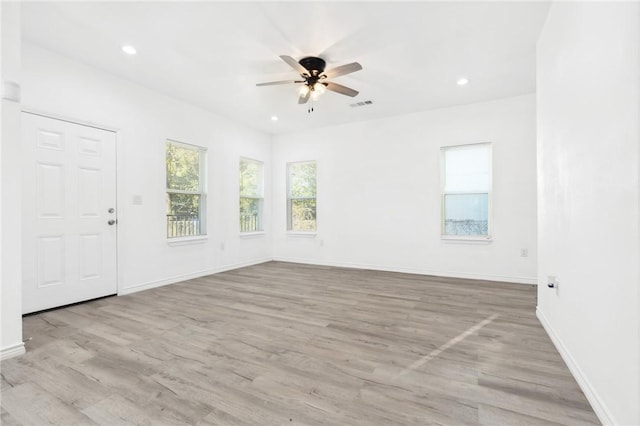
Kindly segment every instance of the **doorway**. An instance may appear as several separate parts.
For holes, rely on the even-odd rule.
[[[79,302],[117,293],[117,243],[116,176],[116,136],[114,132],[31,113],[22,112],[23,200],[23,314]]]

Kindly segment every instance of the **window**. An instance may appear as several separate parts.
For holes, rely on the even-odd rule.
[[[316,161],[287,163],[287,230],[292,231],[312,232],[316,230]]]
[[[199,147],[173,141],[167,141],[166,148],[166,190],[167,222],[167,238],[199,236],[206,234],[205,218],[206,214],[205,169],[206,149]]]
[[[240,160],[240,188],[239,192],[240,196],[240,211],[240,232],[254,232],[263,231],[262,221],[263,199],[263,163],[258,161],[242,158]]]
[[[456,146],[442,148],[443,183],[442,200],[442,237],[485,238],[490,238],[489,210],[491,203],[491,144],[487,143]]]

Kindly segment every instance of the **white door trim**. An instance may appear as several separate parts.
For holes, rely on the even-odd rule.
[[[30,114],[35,115],[67,122],[69,123],[76,124],[113,132],[117,135],[119,134],[120,130],[119,128],[115,126],[107,125],[79,119],[73,118],[60,114],[53,113],[47,112],[34,108],[22,106],[22,112]]]

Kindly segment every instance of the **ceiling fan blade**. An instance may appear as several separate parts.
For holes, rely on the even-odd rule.
[[[357,62],[347,64],[325,71],[324,74],[329,78],[335,78],[335,77],[347,74],[361,70],[362,66]]]
[[[310,97],[312,91],[308,90],[299,94],[298,104],[303,104],[307,103]]]
[[[352,97],[358,96],[359,92],[355,90],[345,86],[336,83],[328,82],[326,83],[321,83],[326,86],[326,89],[334,92]]]
[[[271,82],[261,83],[256,84],[256,86],[263,86],[276,85],[294,83],[304,83],[304,81],[292,80],[287,80],[283,81],[275,81]]]
[[[309,71],[301,65],[293,58],[291,56],[285,55],[280,55],[280,58],[293,68],[300,74],[302,75],[304,74],[309,75]]]

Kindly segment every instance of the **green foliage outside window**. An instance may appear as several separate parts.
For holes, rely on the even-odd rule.
[[[199,148],[186,146],[175,143],[168,142],[166,146],[166,177],[167,237],[180,237],[198,235],[203,234],[202,218],[203,214],[204,194],[201,182],[202,165],[204,150]]]
[[[240,232],[253,232],[263,230],[262,223],[263,185],[263,164],[257,161],[246,159],[240,159],[240,206]]]
[[[289,163],[289,194],[291,198],[316,198],[316,162],[301,162],[299,163]]]
[[[200,192],[200,160],[201,150],[194,148],[188,148],[169,143],[166,150],[167,184],[167,189]]]
[[[288,230],[295,231],[316,231],[316,187],[317,183],[316,178],[316,162],[288,163]]]

